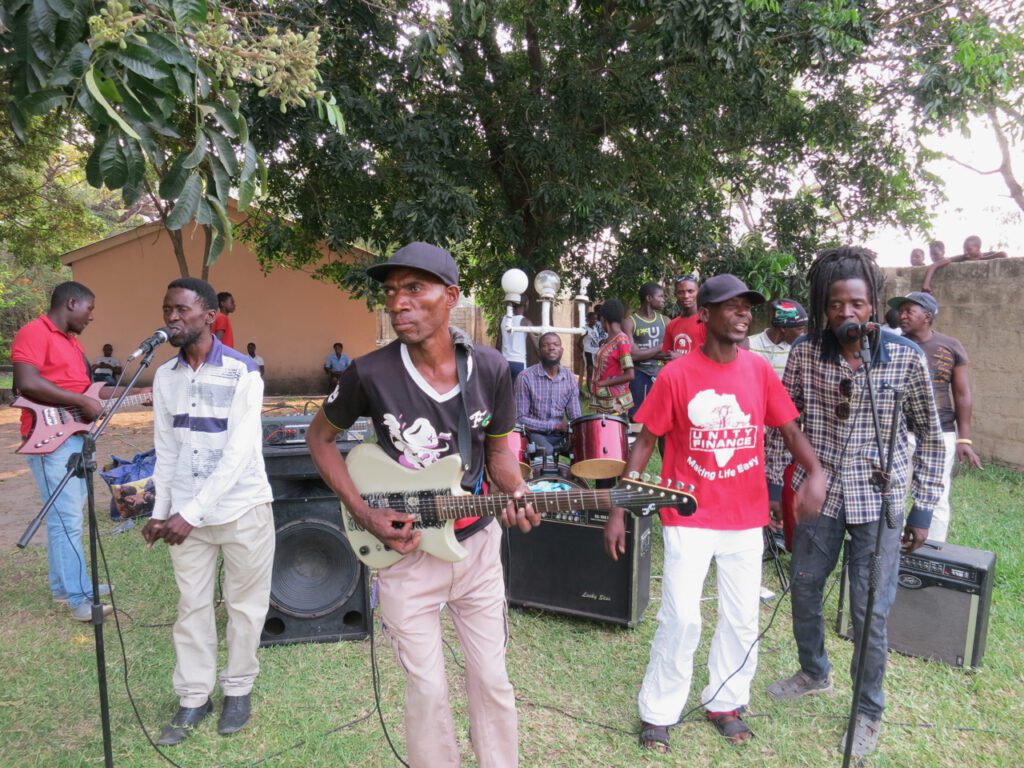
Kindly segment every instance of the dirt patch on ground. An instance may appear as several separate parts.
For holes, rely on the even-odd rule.
[[[14,452],[22,444],[19,429],[21,409],[0,406],[0,501],[0,551],[10,552],[42,505],[36,484],[23,456]],[[97,458],[100,466],[108,462],[111,455],[129,458],[152,447],[152,412],[148,410],[131,410],[116,415],[99,440]],[[104,481],[97,474],[94,485],[100,522],[109,521],[110,493]],[[46,525],[42,524],[32,540],[30,546],[46,546]]]

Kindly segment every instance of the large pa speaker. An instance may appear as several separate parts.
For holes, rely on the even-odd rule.
[[[887,625],[889,648],[904,654],[935,660],[957,667],[980,667],[985,650],[995,566],[995,553],[944,543],[928,541],[912,554],[901,556],[897,595],[889,614]],[[836,627],[837,634],[852,640],[852,617],[844,607],[849,606],[849,586],[844,549],[840,605]]]
[[[641,620],[650,598],[651,517],[637,518],[627,514],[626,553],[614,562],[603,550],[603,528],[608,512],[575,512],[567,514],[565,520],[546,518],[539,527],[525,535],[515,528],[505,529],[502,551],[509,605],[536,609],[633,627]]]
[[[320,481],[297,482],[293,478],[284,490],[276,489],[273,504],[276,534],[276,546],[269,609],[261,637],[261,645],[363,639],[370,629],[367,569],[356,558],[342,529],[338,498]]]

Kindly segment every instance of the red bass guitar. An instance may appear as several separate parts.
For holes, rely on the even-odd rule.
[[[12,406],[32,411],[34,415],[34,421],[30,435],[16,452],[21,454],[36,455],[48,454],[53,452],[72,436],[90,430],[90,423],[84,420],[82,411],[76,407],[41,404],[21,395],[13,402]],[[126,396],[123,405],[152,404],[152,392]],[[101,400],[98,393],[109,384],[98,382],[89,387],[84,394],[102,402],[104,407],[113,400]]]

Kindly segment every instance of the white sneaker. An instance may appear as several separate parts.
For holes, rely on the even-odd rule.
[[[80,604],[70,610],[72,619],[81,622],[92,622],[92,603],[87,601]],[[105,616],[112,614],[113,608],[108,604],[102,604],[102,615]]]

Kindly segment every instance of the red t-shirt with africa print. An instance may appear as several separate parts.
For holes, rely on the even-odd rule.
[[[662,476],[693,485],[699,511],[686,518],[667,508],[661,511],[662,524],[720,530],[742,530],[767,525],[769,508],[764,466],[764,427],[778,427],[796,419],[799,414],[771,366],[758,356],[740,348],[734,361],[724,364],[713,361],[699,347],[689,354],[666,364],[635,418],[657,436],[667,436]]]

